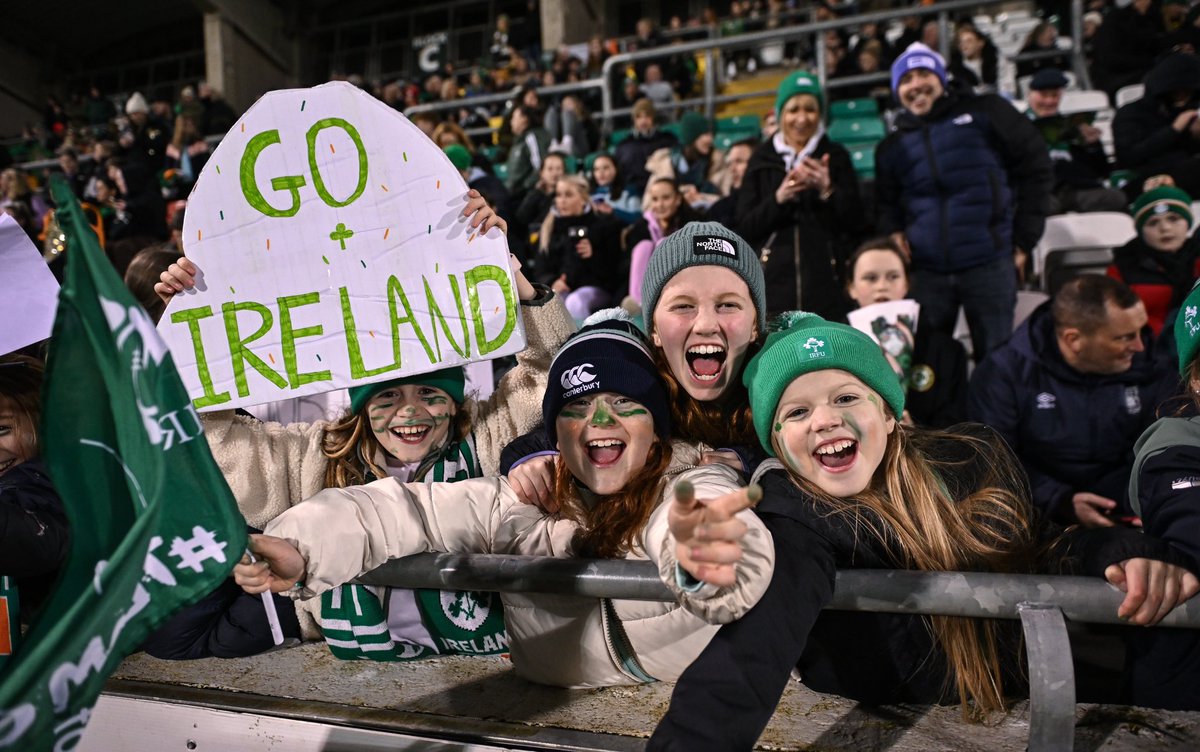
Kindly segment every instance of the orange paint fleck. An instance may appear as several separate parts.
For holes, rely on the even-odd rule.
[[[329,146],[331,153],[336,153],[335,150],[334,145],[331,143]]]
[[[266,241],[266,248],[269,252],[270,248],[270,243],[271,243],[269,238],[267,238]]]
[[[275,364],[275,361],[272,353],[268,353],[268,356],[270,360],[273,365]]]
[[[390,232],[390,228],[386,228],[385,231],[384,237],[385,241],[387,239]]]
[[[198,242],[201,240],[202,236],[202,231],[198,229],[197,234],[197,238]]]
[[[468,243],[472,242],[475,238],[477,234],[478,233],[473,233],[469,236],[468,241]]]
[[[389,190],[386,185],[382,184],[381,185],[382,191],[389,192]]]
[[[241,123],[241,127],[240,129],[244,134],[245,128],[245,124],[243,123],[245,122]]]
[[[370,332],[369,330],[369,334],[372,338],[376,337],[372,329]]]
[[[436,189],[440,189],[440,180],[437,180],[436,183]]]

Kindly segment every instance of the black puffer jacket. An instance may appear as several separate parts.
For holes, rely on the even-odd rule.
[[[1193,196],[1200,195],[1200,140],[1191,136],[1188,129],[1178,133],[1172,126],[1175,119],[1184,110],[1197,108],[1200,103],[1200,59],[1193,55],[1178,53],[1166,57],[1145,76],[1145,96],[1119,109],[1113,121],[1113,136],[1118,161],[1124,168],[1136,170],[1142,179],[1159,174],[1171,174],[1178,186]],[[1177,90],[1193,91],[1193,97],[1182,107],[1173,107],[1164,97]]]
[[[34,459],[18,465],[0,477],[0,574],[17,578],[25,617],[43,601],[50,591],[59,569],[64,563],[69,550],[69,529],[64,507],[40,460]]]

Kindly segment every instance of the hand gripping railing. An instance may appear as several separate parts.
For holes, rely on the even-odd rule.
[[[1026,641],[1030,686],[1030,752],[1071,749],[1074,737],[1075,682],[1065,619],[1081,622],[1123,624],[1116,611],[1124,595],[1097,578],[960,572],[938,573],[895,570],[839,570],[830,609],[839,610],[1012,619],[1021,619]],[[654,563],[644,561],[568,559],[502,555],[423,554],[394,560],[358,579],[361,583],[396,587],[546,593],[584,597],[666,601],[674,597],[661,581]],[[1200,598],[1176,607],[1158,626],[1200,629]]]

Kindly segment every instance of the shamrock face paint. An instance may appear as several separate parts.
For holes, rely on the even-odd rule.
[[[607,495],[621,490],[645,464],[649,450],[654,441],[654,426],[652,417],[643,405],[624,396],[609,392],[586,395],[570,402],[561,409],[556,420],[558,448],[572,475],[581,483],[596,494]]]
[[[844,498],[856,495],[866,489],[883,458],[888,436],[895,428],[896,421],[884,414],[878,395],[855,376],[845,371],[830,369],[803,374],[791,382],[780,398],[775,417],[778,428],[773,437],[776,452],[791,471],[813,483],[832,496]]]
[[[457,406],[445,391],[435,387],[416,384],[406,384],[385,389],[371,398],[365,409],[371,429],[385,451],[397,460],[404,463],[418,462],[432,452],[441,448],[446,442]]]

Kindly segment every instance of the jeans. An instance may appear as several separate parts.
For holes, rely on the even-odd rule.
[[[971,335],[973,357],[977,363],[1006,341],[1012,333],[1017,287],[1015,264],[1011,256],[1005,256],[989,263],[960,272],[944,273],[922,270],[913,272],[914,288],[912,297],[920,303],[925,326],[953,336],[960,304],[964,310]]]

